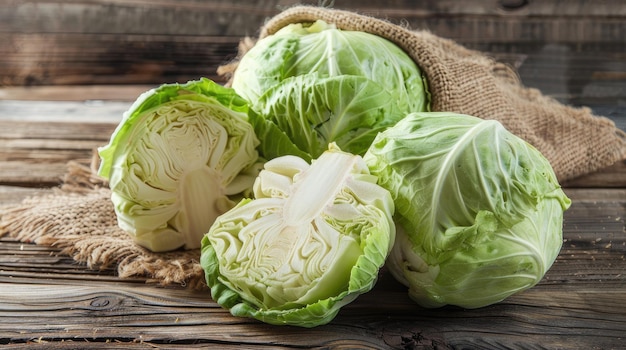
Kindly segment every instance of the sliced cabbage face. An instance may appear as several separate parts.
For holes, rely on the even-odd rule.
[[[214,300],[237,316],[252,317],[270,324],[312,327],[330,322],[342,307],[373,287],[379,270],[393,245],[395,230],[393,219],[393,203],[388,192],[376,184],[376,178],[370,174],[361,157],[350,154],[332,147],[311,164],[295,156],[284,156],[268,161],[254,184],[254,199],[244,199],[234,208],[219,217],[203,240],[201,262]]]
[[[561,248],[563,213],[571,203],[560,187],[549,163],[534,147],[506,130],[499,122],[446,112],[411,114],[378,136],[364,157],[372,173],[379,177],[379,184],[391,192],[396,206],[397,242],[388,260],[389,271],[400,281],[409,287],[409,295],[423,307],[438,307],[448,304],[469,308],[477,308],[498,302],[517,292],[530,288],[540,281],[555,260]]]
[[[235,203],[228,197],[250,189],[257,174],[253,170],[258,158],[256,147],[259,143],[247,118],[248,104],[231,89],[225,88],[207,79],[182,84],[167,84],[142,94],[126,113],[106,146],[98,149],[102,162],[98,173],[109,180],[113,202],[119,226],[130,234],[138,244],[156,252],[173,250],[178,248],[195,249],[200,247],[201,240],[217,216],[232,208]]]

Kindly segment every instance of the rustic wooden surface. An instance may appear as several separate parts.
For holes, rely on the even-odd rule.
[[[343,309],[331,324],[311,329],[270,326],[248,319],[234,318],[210,299],[209,294],[176,287],[164,288],[148,284],[144,278],[120,279],[112,269],[92,270],[61,254],[59,249],[0,238],[0,344],[5,348],[39,347],[49,349],[104,348],[257,348],[488,349],[622,349],[626,340],[626,162],[621,163],[563,184],[573,203],[565,215],[563,248],[556,262],[540,284],[501,303],[474,311],[451,307],[433,310],[421,309],[408,299],[405,289],[383,271],[375,288]],[[214,76],[215,68],[234,56],[238,40],[244,35],[253,35],[263,19],[295,1],[120,0],[8,1],[0,2],[0,206],[16,204],[28,196],[46,194],[61,182],[68,160],[90,163],[94,148],[106,143],[122,113],[140,93],[160,83]],[[622,1],[465,1],[389,1],[336,1],[335,7],[353,9],[447,36],[517,67],[524,82],[565,103],[588,106],[626,130],[626,7]]]

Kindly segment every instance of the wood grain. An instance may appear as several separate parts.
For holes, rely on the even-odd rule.
[[[248,0],[206,2],[197,0],[175,1],[169,0],[147,1],[92,0],[84,1],[31,0],[3,2],[0,6],[0,77],[0,85],[99,84],[149,84],[185,81],[203,76],[217,80],[216,67],[232,59],[236,53],[238,40],[246,36],[255,36],[265,19],[294,4],[320,4],[315,0],[298,1],[288,0],[259,2]],[[422,29],[476,48],[488,42],[511,47],[510,52],[519,52],[516,45],[535,44],[552,44],[569,46],[602,44],[611,45],[622,42],[626,31],[626,11],[621,0],[605,0],[600,3],[553,0],[519,2],[518,6],[499,0],[474,0],[461,3],[453,1],[431,1],[415,2],[406,0],[389,2],[352,0],[339,2],[321,2],[342,9],[358,11],[415,29]]]

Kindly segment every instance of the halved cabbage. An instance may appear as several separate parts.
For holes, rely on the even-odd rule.
[[[231,89],[223,87],[207,79],[202,79],[184,84],[166,84],[142,94],[124,115],[122,120],[114,132],[108,145],[99,149],[101,160],[99,175],[109,179],[114,207],[120,227],[129,233],[138,244],[156,252],[173,250],[178,248],[195,249],[200,247],[201,240],[217,216],[232,208],[236,204],[229,197],[250,189],[258,172],[253,171],[258,158],[256,146],[260,143],[247,119],[248,104]]]
[[[252,317],[270,324],[311,327],[330,322],[342,307],[372,288],[396,237],[392,216],[394,208],[390,193],[376,184],[376,178],[370,174],[361,157],[344,152],[331,145],[330,149],[310,164],[295,156],[284,156],[268,161],[254,184],[255,199],[244,199],[235,208],[220,216],[202,241],[201,261],[213,299],[236,316]]]

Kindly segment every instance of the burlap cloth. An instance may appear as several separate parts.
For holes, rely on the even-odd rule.
[[[551,163],[558,177],[562,181],[595,171],[626,158],[626,134],[617,128],[610,119],[593,115],[589,109],[566,106],[534,89],[524,87],[513,69],[482,54],[425,31],[415,31],[381,20],[351,12],[318,7],[298,6],[286,10],[272,18],[261,28],[259,38],[268,36],[290,23],[306,23],[321,19],[342,29],[368,32],[388,39],[404,49],[415,61],[426,75],[432,99],[431,110],[464,113],[487,119],[497,119],[512,132],[526,140],[542,152]],[[98,268],[116,265],[120,277],[145,276],[151,281],[163,284],[179,284],[194,288],[206,288],[202,270],[199,264],[199,250],[152,253],[134,244],[130,237],[118,228],[106,182],[96,176],[87,168],[72,163],[64,185],[52,195],[30,198],[19,205],[0,211],[0,235],[9,234],[21,240],[61,247],[65,253],[93,268]],[[217,71],[225,77],[236,73],[237,59]],[[255,40],[246,37],[240,44],[240,57],[253,47]]]

